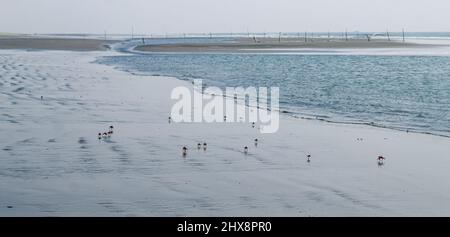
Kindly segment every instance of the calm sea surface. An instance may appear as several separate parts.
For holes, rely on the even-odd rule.
[[[97,62],[116,66],[120,69],[142,74],[172,76],[184,80],[203,79],[206,84],[222,87],[229,86],[275,86],[280,87],[280,107],[293,115],[317,117],[329,121],[351,123],[364,123],[393,128],[450,136],[450,57],[442,56],[392,56],[370,55],[297,55],[263,54],[132,54],[124,56],[113,56],[101,58]],[[183,39],[164,39],[162,40],[153,40],[152,43],[176,43]],[[199,41],[199,39],[189,39],[193,41]]]

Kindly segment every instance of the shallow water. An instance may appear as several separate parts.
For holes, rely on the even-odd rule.
[[[229,86],[280,86],[280,105],[283,110],[302,116],[308,115],[335,122],[362,123],[405,130],[437,134],[446,136],[450,136],[450,57],[436,56],[399,56],[367,55],[288,55],[266,54],[225,54],[135,54],[123,56],[102,57],[98,62],[110,65],[114,65],[123,70],[144,74],[173,76],[183,80],[202,79],[208,84],[222,87]]]

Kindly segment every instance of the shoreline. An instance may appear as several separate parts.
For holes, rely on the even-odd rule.
[[[391,41],[376,39],[369,41],[362,39],[349,39],[348,41],[336,39],[329,40],[320,38],[312,39],[308,39],[307,42],[301,39],[284,38],[279,40],[272,38],[266,38],[253,41],[247,38],[235,38],[232,42],[222,43],[184,43],[145,45],[136,46],[133,50],[140,52],[165,53],[265,53],[269,52],[280,53],[284,53],[295,52],[301,50],[340,50],[363,49],[417,49],[437,47],[439,45],[413,43],[409,42]]]
[[[330,117],[321,115],[307,114],[291,111],[287,109],[280,108],[278,111],[280,115],[280,120],[283,116],[286,119],[293,119],[319,122],[327,124],[339,124],[353,126],[351,125],[360,126],[365,126],[374,128],[383,129],[399,132],[426,135],[439,137],[446,138],[450,138],[450,135],[444,134],[438,132],[428,131],[424,131],[416,130],[415,128],[397,127],[374,123],[362,121],[342,121],[326,119]],[[147,76],[152,77],[158,77],[173,78],[182,82],[191,81],[178,78],[174,76],[166,75],[151,75],[143,73],[139,73],[124,71],[133,75]],[[256,107],[252,107],[248,105],[245,105],[246,108],[257,109]],[[223,97],[227,99],[231,99],[233,98],[227,97]],[[203,93],[211,96],[212,94]],[[270,109],[266,109],[266,111],[271,111]],[[265,110],[261,108],[259,109]]]

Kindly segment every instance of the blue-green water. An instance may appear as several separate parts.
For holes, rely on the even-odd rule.
[[[99,62],[116,66],[124,70],[152,75],[163,75],[176,77],[183,80],[204,79],[207,84],[223,87],[228,86],[280,86],[280,108],[295,115],[310,115],[336,122],[364,123],[400,129],[450,136],[450,57],[418,56],[309,55],[242,54],[135,54],[124,56],[115,56],[100,58]]]

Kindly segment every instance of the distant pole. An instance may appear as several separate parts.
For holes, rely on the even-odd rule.
[[[402,32],[403,43],[405,43],[405,31],[403,27]]]
[[[330,31],[328,31],[328,41],[330,41]]]
[[[307,42],[307,32],[305,30],[304,36],[305,40],[304,38],[306,44]]]
[[[279,43],[281,43],[281,32],[279,32]]]
[[[348,41],[348,31],[346,28],[345,33],[345,40]]]
[[[104,40],[107,40],[107,34],[105,29],[104,34]]]
[[[386,31],[387,35],[388,41],[391,41],[390,38],[389,30]]]
[[[132,25],[131,34],[131,39],[134,39],[134,28]]]

